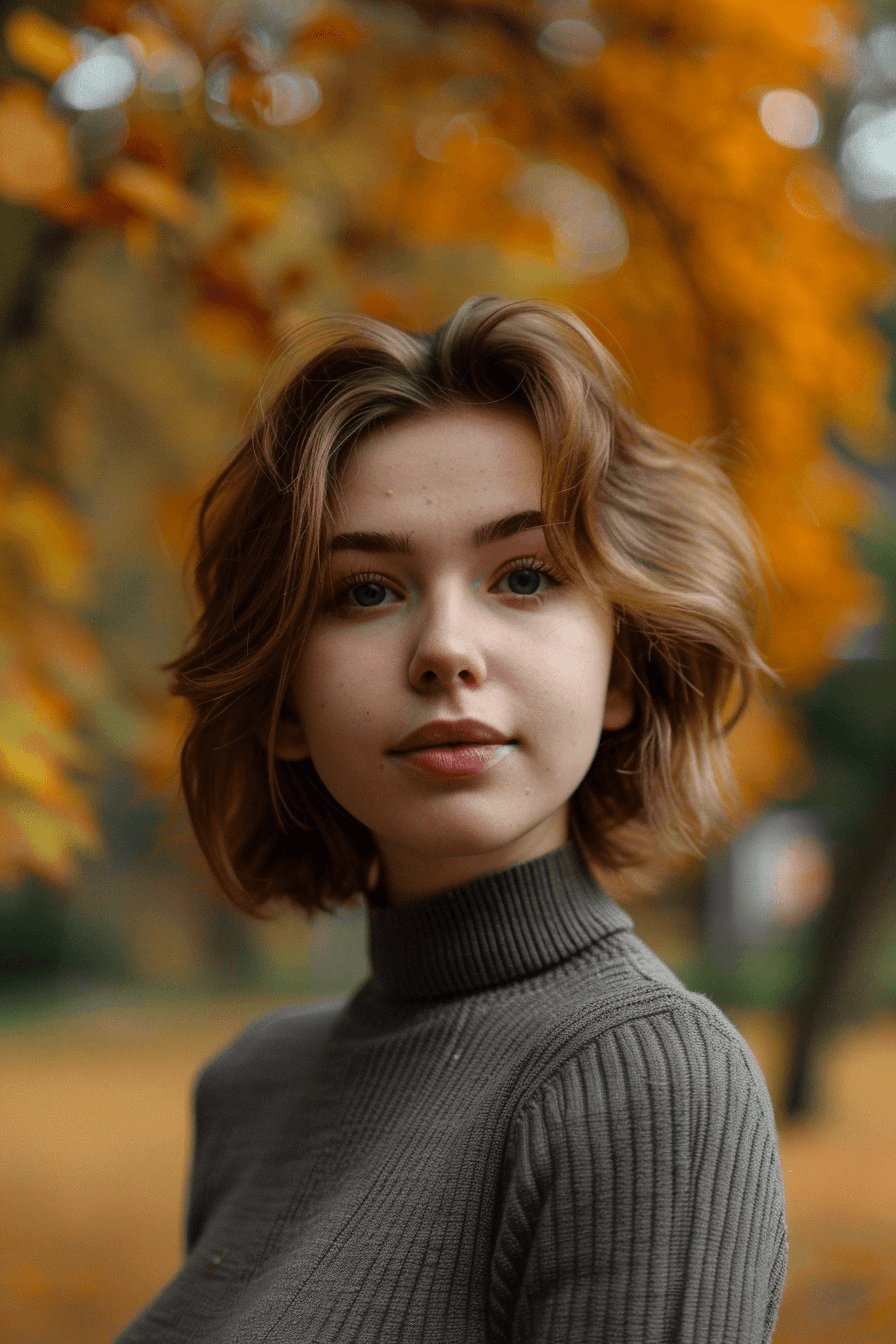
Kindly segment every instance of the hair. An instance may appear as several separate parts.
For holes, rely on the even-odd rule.
[[[543,447],[542,503],[548,544],[558,564],[612,604],[617,626],[611,678],[630,684],[636,709],[628,727],[604,733],[589,771],[570,801],[571,833],[596,868],[621,871],[660,855],[698,853],[729,824],[737,795],[724,739],[767,669],[755,643],[757,617],[764,598],[756,534],[724,469],[707,440],[687,446],[645,425],[621,399],[625,381],[614,359],[577,317],[552,303],[472,298],[431,335],[414,334],[363,316],[313,318],[299,326],[286,354],[290,372],[235,455],[204,495],[199,514],[195,579],[200,609],[187,650],[172,663],[172,693],[188,700],[193,716],[181,752],[181,786],[199,845],[224,892],[239,908],[258,915],[272,899],[287,898],[311,914],[371,890],[376,858],[372,836],[325,789],[310,760],[284,761],[275,757],[275,737],[291,681],[328,580],[327,557],[343,462],[365,434],[399,420],[457,408],[521,410],[535,422]]]

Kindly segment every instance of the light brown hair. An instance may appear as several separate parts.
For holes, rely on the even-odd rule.
[[[762,587],[754,534],[727,475],[707,443],[686,446],[643,424],[620,398],[624,380],[610,354],[574,314],[546,302],[472,298],[431,336],[414,335],[365,317],[325,317],[305,322],[288,349],[290,373],[241,447],[207,492],[200,508],[195,583],[201,608],[189,646],[172,664],[172,692],[189,700],[194,715],[180,757],[183,792],[198,841],[220,885],[233,902],[250,913],[283,896],[310,911],[348,900],[369,885],[375,854],[371,834],[330,796],[309,761],[279,761],[274,754],[275,733],[303,644],[327,585],[327,548],[344,457],[372,427],[450,407],[495,405],[522,408],[536,424],[544,449],[542,503],[548,543],[559,565],[604,595],[616,613],[616,641],[611,679],[631,680],[637,709],[629,726],[603,735],[591,768],[570,802],[573,834],[588,857],[603,869],[622,869],[652,855],[701,850],[730,814],[735,793],[724,739],[765,669],[754,639]]]

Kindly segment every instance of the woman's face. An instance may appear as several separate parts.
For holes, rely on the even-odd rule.
[[[536,430],[521,414],[469,407],[421,416],[369,434],[346,464],[330,562],[335,599],[317,615],[290,689],[296,717],[283,716],[276,753],[287,760],[308,756],[333,797],[371,831],[380,856],[387,893],[394,904],[412,901],[548,852],[568,838],[568,802],[592,763],[603,727],[622,727],[632,715],[630,699],[621,691],[608,691],[614,628],[610,608],[557,568],[546,544],[540,516],[542,454]]]

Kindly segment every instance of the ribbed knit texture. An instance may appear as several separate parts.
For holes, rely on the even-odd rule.
[[[371,977],[348,999],[282,1010],[262,1018],[204,1068],[196,1087],[196,1143],[188,1212],[188,1256],[181,1272],[119,1337],[120,1344],[542,1344],[766,1344],[771,1334],[783,1286],[787,1253],[781,1178],[772,1112],[764,1081],[742,1038],[707,998],[690,993],[632,932],[631,919],[596,886],[571,843],[554,853],[408,907],[369,910]]]

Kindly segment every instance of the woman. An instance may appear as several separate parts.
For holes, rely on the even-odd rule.
[[[723,739],[763,668],[752,637],[758,580],[751,537],[732,488],[706,449],[689,450],[645,427],[620,401],[618,372],[604,349],[573,315],[545,304],[471,300],[429,339],[362,319],[322,319],[304,328],[291,377],[203,502],[196,576],[202,611],[172,685],[194,708],[181,766],[196,835],[225,893],[249,914],[284,896],[309,912],[363,896],[369,919],[370,978],[350,997],[267,1015],[205,1068],[198,1082],[186,1263],[178,1276],[121,1336],[120,1342],[499,1344],[756,1344],[770,1340],[787,1266],[783,1198],[772,1111],[763,1078],[742,1039],[709,1000],[689,992],[633,933],[631,921],[592,876],[706,841],[731,794]]]

